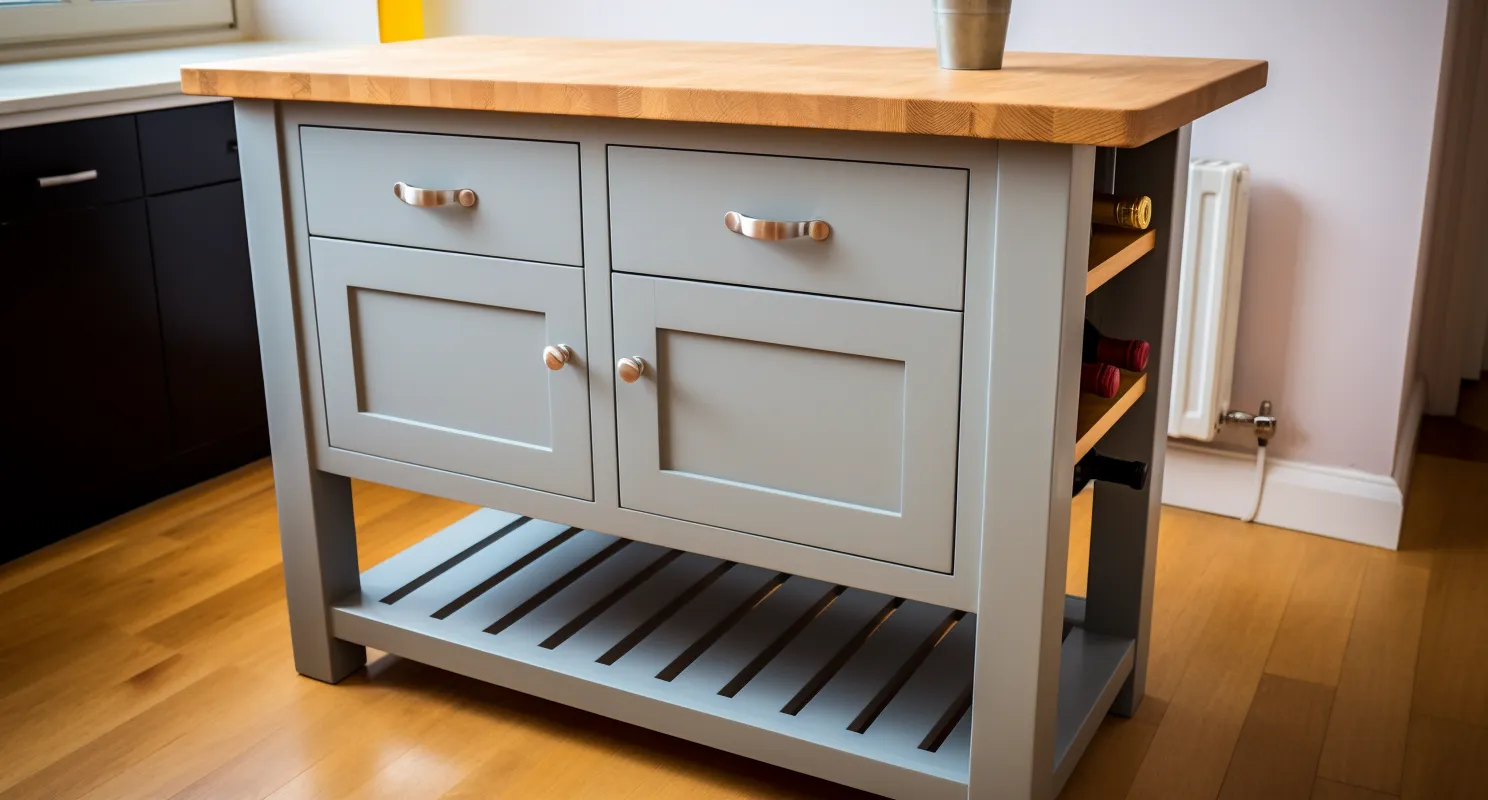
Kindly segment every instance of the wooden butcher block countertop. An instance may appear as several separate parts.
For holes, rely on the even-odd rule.
[[[182,88],[188,94],[274,99],[942,135],[1125,147],[1142,145],[1265,86],[1267,62],[1246,60],[1009,53],[1000,71],[950,71],[938,69],[933,49],[762,44],[620,41],[473,36],[434,39],[183,67]]]

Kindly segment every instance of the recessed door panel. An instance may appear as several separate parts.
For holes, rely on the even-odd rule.
[[[586,499],[593,499],[581,269],[313,238],[311,245],[327,409],[328,440],[331,446]],[[548,346],[565,346],[571,357],[557,370],[549,369],[543,354]]]
[[[949,573],[953,546],[960,328],[959,313],[618,274],[613,294],[616,354],[646,364],[634,383],[616,382],[621,504],[627,508]]]

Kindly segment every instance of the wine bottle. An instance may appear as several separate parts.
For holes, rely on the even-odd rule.
[[[1096,194],[1093,201],[1092,220],[1094,224],[1104,225],[1139,230],[1147,230],[1151,224],[1152,210],[1152,200],[1146,196],[1120,196],[1105,194]]]
[[[1088,319],[1085,323],[1082,351],[1082,362],[1108,364],[1121,369],[1140,372],[1146,369],[1150,353],[1150,344],[1142,340],[1130,340],[1116,339],[1104,336]]]
[[[1117,484],[1138,490],[1145,488],[1148,480],[1149,468],[1147,463],[1113,458],[1091,451],[1075,465],[1072,496],[1080,493],[1090,481],[1097,481]]]
[[[1107,364],[1087,363],[1082,363],[1080,381],[1080,392],[1093,394],[1102,398],[1110,398],[1115,397],[1119,390],[1120,382],[1120,371],[1115,367]]]

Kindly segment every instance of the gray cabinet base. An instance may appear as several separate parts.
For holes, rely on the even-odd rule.
[[[482,510],[361,575],[361,590],[331,607],[333,636],[669,734],[897,799],[966,798],[969,770],[975,615],[492,510]],[[1056,785],[1064,781],[1132,669],[1133,641],[1072,628],[1064,639],[1059,686]]]

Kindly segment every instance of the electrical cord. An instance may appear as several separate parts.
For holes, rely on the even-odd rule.
[[[1263,439],[1258,439],[1255,482],[1255,490],[1253,494],[1253,502],[1248,512],[1241,517],[1241,522],[1250,523],[1254,521],[1260,508],[1264,487],[1267,442]]]

